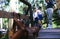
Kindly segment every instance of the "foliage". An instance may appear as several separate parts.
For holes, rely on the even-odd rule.
[[[3,28],[6,29],[8,25],[8,21],[10,21],[6,18],[3,18]]]
[[[5,0],[8,2],[10,2],[10,0]]]
[[[9,39],[8,33],[9,31],[8,29],[7,32],[1,39]]]

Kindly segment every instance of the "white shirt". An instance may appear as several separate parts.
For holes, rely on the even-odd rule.
[[[38,16],[37,12],[34,12],[33,15],[33,19],[34,21],[37,16],[38,18]]]
[[[42,14],[43,12],[39,10],[37,10],[38,15],[39,14]]]
[[[37,11],[33,13],[33,19],[34,21],[37,16],[38,18],[38,14],[42,15],[44,13],[42,11],[38,10]]]

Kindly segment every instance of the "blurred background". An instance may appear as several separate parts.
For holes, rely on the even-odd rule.
[[[10,12],[15,12],[21,14],[25,14],[24,8],[25,9],[26,8],[27,10],[28,6],[21,2],[19,1],[21,0],[0,0],[0,10]],[[42,11],[44,12],[43,15],[43,20],[42,21],[43,25],[43,29],[46,29],[46,24],[47,26],[46,22],[47,20],[46,16],[47,18],[46,14],[45,10],[46,12],[46,8],[47,2],[46,4],[45,0],[25,0],[28,2],[34,7],[42,7]],[[60,14],[59,16],[60,13],[57,11],[60,9],[59,2],[60,4],[59,0],[51,0],[52,3],[53,1],[55,8],[54,8],[53,21],[53,28],[55,28],[59,29],[60,27]],[[10,20],[12,19],[4,18],[0,18],[0,31],[3,31],[1,32],[6,33],[8,29],[9,29],[11,25],[9,23],[13,22]],[[4,38],[4,37],[3,36],[3,38]]]

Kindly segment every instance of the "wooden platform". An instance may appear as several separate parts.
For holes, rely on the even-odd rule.
[[[60,29],[42,29],[38,32],[60,32]]]
[[[39,31],[38,37],[36,38],[41,39],[60,39],[60,29],[44,29],[46,30],[42,29]]]

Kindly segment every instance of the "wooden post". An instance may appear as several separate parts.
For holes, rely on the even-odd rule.
[[[9,19],[9,30],[11,30],[13,25],[13,19]]]
[[[2,22],[2,18],[0,18],[0,28],[1,30],[3,26]]]

